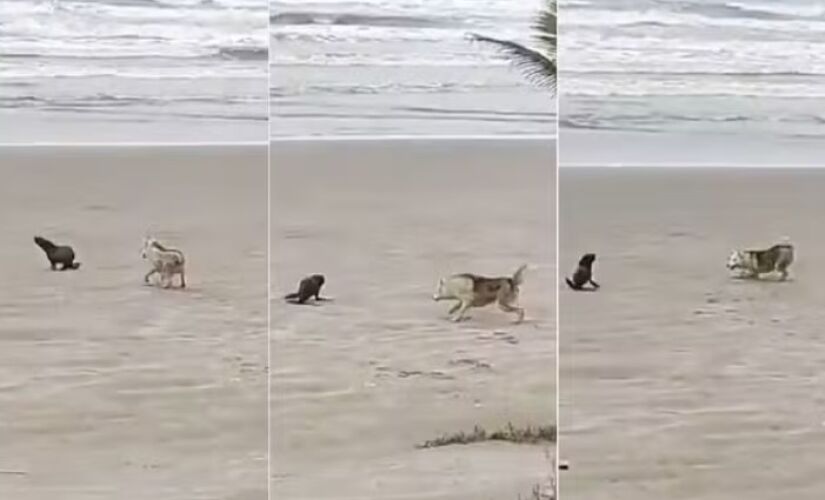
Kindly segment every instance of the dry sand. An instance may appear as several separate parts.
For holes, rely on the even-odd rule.
[[[560,222],[561,274],[571,273],[581,252],[597,252],[596,279],[603,287],[598,293],[577,293],[564,289],[560,297],[561,394],[560,455],[572,465],[561,477],[561,499],[646,500],[821,499],[825,490],[825,400],[820,393],[825,377],[820,339],[825,312],[825,268],[816,260],[825,253],[821,216],[825,213],[825,171],[720,169],[561,169]],[[768,246],[785,234],[797,244],[797,262],[792,266],[790,282],[731,280],[724,265],[731,249]]]
[[[272,421],[273,499],[478,499],[514,500],[548,477],[553,446],[490,443],[419,450],[415,445],[447,433],[471,430],[476,424],[489,429],[513,425],[555,424],[554,143],[511,141],[330,141],[326,142],[277,142],[273,144],[272,239],[273,298],[292,291],[304,274],[324,273],[329,280],[323,292],[336,300],[316,307],[287,305],[276,299],[272,303]],[[445,320],[449,302],[434,303],[431,297],[439,277],[456,271],[508,276],[525,261],[535,267],[527,274],[521,300],[528,314],[521,326],[496,308],[473,309],[469,321],[456,325]]]
[[[0,499],[259,500],[266,499],[266,147],[235,148],[15,148],[0,150],[0,283]],[[189,289],[181,291],[144,286],[141,280],[148,266],[139,258],[140,245],[147,230],[187,253]],[[31,240],[36,233],[73,245],[83,266],[76,272],[51,272],[42,251]]]

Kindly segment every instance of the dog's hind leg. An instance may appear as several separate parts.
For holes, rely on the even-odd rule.
[[[525,312],[523,308],[514,306],[505,302],[499,302],[498,304],[500,309],[505,312],[516,313],[517,317],[515,323],[521,323],[524,318]]]
[[[182,268],[179,274],[180,274],[180,288],[186,288],[185,273],[183,269]]]

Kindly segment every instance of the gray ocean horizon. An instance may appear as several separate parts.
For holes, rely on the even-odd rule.
[[[0,3],[0,144],[155,143],[265,142],[267,137],[267,111],[268,7],[265,0],[5,0]]]
[[[812,0],[788,0],[781,3],[760,0],[573,0],[562,3],[560,39],[560,107],[561,165],[656,165],[660,164],[739,165],[822,165],[825,154],[825,58],[825,4]]]
[[[324,137],[514,137],[555,135],[555,95],[527,83],[505,58],[488,46],[470,41],[467,33],[476,32],[530,44],[532,35],[530,25],[543,3],[539,0],[516,2],[508,0],[429,0],[422,2],[400,2],[389,0],[271,0],[271,138],[276,139]]]

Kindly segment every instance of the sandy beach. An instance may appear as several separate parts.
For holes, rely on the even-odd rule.
[[[286,141],[273,143],[272,156],[272,380],[272,496],[283,499],[517,499],[548,479],[554,445],[487,443],[416,449],[425,441],[480,426],[490,431],[512,424],[518,426],[555,425],[555,393],[554,144],[550,142],[478,140],[477,141]],[[525,323],[518,325],[495,307],[471,310],[471,319],[456,325],[445,318],[450,304],[431,299],[439,276],[460,272],[509,276],[522,263],[530,264],[519,302],[527,309]],[[278,297],[294,290],[302,276],[313,273],[324,273],[328,281],[323,294],[335,300],[316,306],[285,305]]]
[[[0,406],[0,497],[12,499],[129,500],[262,500],[266,498],[266,147],[192,148],[130,147],[7,148],[0,150],[0,227],[4,228],[0,254]],[[184,291],[145,286],[142,280],[148,266],[140,257],[141,242],[147,231],[187,254],[188,288]],[[44,254],[31,241],[36,233],[73,246],[82,265],[78,271],[51,272]]]
[[[819,344],[825,298],[825,269],[816,262],[825,249],[820,217],[825,211],[825,171],[784,169],[561,169],[560,272],[569,276],[582,252],[598,252],[595,278],[603,287],[598,293],[577,293],[564,289],[560,294],[561,420],[560,453],[572,466],[561,478],[561,498],[627,500],[818,499],[825,489],[822,473],[825,401],[818,393],[823,381]],[[768,247],[783,235],[792,238],[798,254],[788,282],[730,280],[725,264],[732,248]]]

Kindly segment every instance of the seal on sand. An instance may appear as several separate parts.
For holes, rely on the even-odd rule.
[[[595,291],[601,286],[592,279],[592,267],[597,255],[593,253],[587,253],[582,256],[580,260],[577,268],[573,275],[572,280],[569,278],[564,278],[571,289],[578,291]],[[589,283],[593,288],[583,288]]]
[[[315,274],[304,278],[300,282],[299,287],[297,292],[286,295],[284,299],[291,303],[298,304],[305,304],[309,299],[314,297],[318,301],[324,301],[329,299],[320,298],[320,291],[325,282],[325,277],[320,274]]]
[[[70,246],[62,245],[57,245],[45,238],[39,236],[35,236],[34,241],[45,253],[50,263],[52,270],[56,270],[59,263],[61,271],[78,269],[81,263],[74,262],[75,254],[73,250]]]

